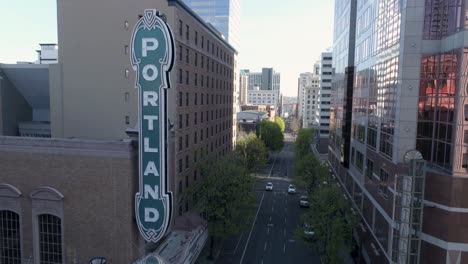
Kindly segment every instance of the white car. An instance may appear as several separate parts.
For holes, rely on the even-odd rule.
[[[300,199],[300,207],[307,207],[307,209],[310,205],[309,204],[308,197],[306,196],[301,196]]]
[[[273,189],[273,184],[270,182],[269,181],[266,185],[266,188],[264,188],[268,191],[272,191]]]
[[[293,194],[296,193],[296,187],[294,185],[290,184],[288,188],[288,192],[289,194]]]

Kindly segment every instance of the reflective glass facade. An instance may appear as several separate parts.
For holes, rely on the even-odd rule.
[[[232,46],[239,50],[240,44],[240,0],[183,0],[185,3],[207,22],[213,25],[216,29],[220,31]]]
[[[367,263],[391,263],[404,254],[421,257],[420,263],[451,263],[451,250],[434,242],[455,243],[468,247],[468,235],[459,231],[468,228],[467,220],[458,221],[465,216],[468,203],[464,190],[468,187],[468,30],[468,0],[364,0],[350,1],[336,0],[333,57],[332,101],[330,132],[329,160],[334,173],[361,216],[361,224],[356,233],[361,237],[360,246],[367,253],[365,259]],[[418,150],[427,164],[424,200],[436,205],[437,209],[424,209],[422,234],[413,234],[412,239],[421,241],[421,249],[411,248],[411,254],[405,251],[406,245],[398,238],[404,234],[398,226],[406,217],[395,209],[402,190],[401,176],[411,175],[406,162],[413,150]],[[468,261],[468,256],[457,255],[461,264]],[[348,121],[351,125],[351,134],[347,135]],[[372,239],[367,238],[365,232],[372,233]],[[353,2],[357,8],[353,15]],[[348,83],[352,75],[352,85]]]

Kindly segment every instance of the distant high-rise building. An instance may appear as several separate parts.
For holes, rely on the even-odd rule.
[[[240,46],[240,0],[183,0],[185,3],[207,22],[211,24],[219,31],[220,31],[229,43],[239,50]]]
[[[367,263],[468,263],[468,192],[468,67],[468,50],[466,14],[467,9],[465,1],[336,0],[335,5],[335,23],[333,51],[333,67],[330,127],[329,159],[332,170],[361,220],[353,234],[359,247],[356,253]]]
[[[298,119],[303,119],[302,125],[307,122],[307,118],[304,119],[304,115],[307,113],[306,111],[308,108],[309,112],[308,116],[310,121],[312,124],[312,120],[315,120],[315,113],[318,100],[317,100],[319,84],[319,75],[315,74],[315,70],[319,71],[318,65],[317,63],[314,67],[314,73],[310,72],[301,73],[298,79],[298,101],[297,99],[298,107]],[[314,108],[312,112],[312,105],[310,100],[313,93],[315,97],[313,104]],[[308,128],[308,125],[304,126]],[[311,116],[314,115],[314,118]]]
[[[308,72],[304,73],[301,73],[299,78],[298,95],[298,101],[299,119],[302,119],[302,128],[310,128],[318,126],[318,120],[316,117],[316,112],[318,108],[319,103],[318,99],[319,95],[319,75],[314,74],[315,72],[315,68],[313,73]]]
[[[250,72],[250,70],[243,70],[248,76],[249,77],[248,84],[248,90],[254,90],[258,88],[258,89],[263,90],[270,90],[279,91],[280,89],[280,73],[275,72],[273,68],[262,68],[262,72]]]
[[[247,104],[254,105],[274,105],[276,110],[278,109],[280,96],[280,73],[275,72],[273,68],[262,68],[262,72],[250,72],[250,70],[242,70],[248,76],[247,99]]]
[[[247,74],[244,70],[241,70],[239,76],[239,103],[240,105],[244,105],[247,104],[247,98],[248,82],[249,78]]]
[[[330,105],[331,91],[332,69],[332,52],[321,52],[320,69],[319,73],[320,75],[320,85],[319,94],[318,105],[316,113],[316,118],[319,124],[318,131],[319,129],[319,136],[322,138],[328,138],[329,134],[330,118]]]

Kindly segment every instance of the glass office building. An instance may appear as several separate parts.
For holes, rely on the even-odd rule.
[[[333,71],[331,97],[329,159],[332,170],[361,220],[353,234],[356,256],[366,263],[468,263],[468,196],[466,192],[468,185],[468,30],[468,0],[336,0],[333,54]],[[416,173],[410,160],[426,163],[425,169]],[[416,180],[421,174],[426,181],[420,186]]]
[[[240,0],[183,0],[185,3],[207,22],[211,24],[224,35],[227,41],[238,50],[240,46]]]

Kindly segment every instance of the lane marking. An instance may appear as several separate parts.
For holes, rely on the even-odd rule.
[[[269,228],[267,228],[267,235],[269,235]]]
[[[242,236],[243,238],[243,234],[242,232],[241,236],[240,236],[238,241],[234,250],[234,254],[233,252],[234,255],[237,250],[240,243]]]
[[[252,225],[247,241],[244,248],[240,262],[240,264],[244,263],[243,262],[244,257],[252,234],[254,226],[258,216],[258,214],[261,208],[263,201],[264,197],[264,193],[263,192],[262,197],[258,208],[253,222]]]
[[[264,251],[266,251],[267,246],[267,242],[265,240]]]
[[[269,173],[268,178],[270,178],[272,171],[277,159],[277,157],[275,154],[275,159],[273,163]]]
[[[269,221],[270,222],[271,222],[272,216],[270,216]]]
[[[283,251],[285,254],[285,244],[284,242]]]
[[[272,213],[274,211],[274,207],[272,205]]]
[[[285,224],[287,221],[286,216],[285,218]]]

